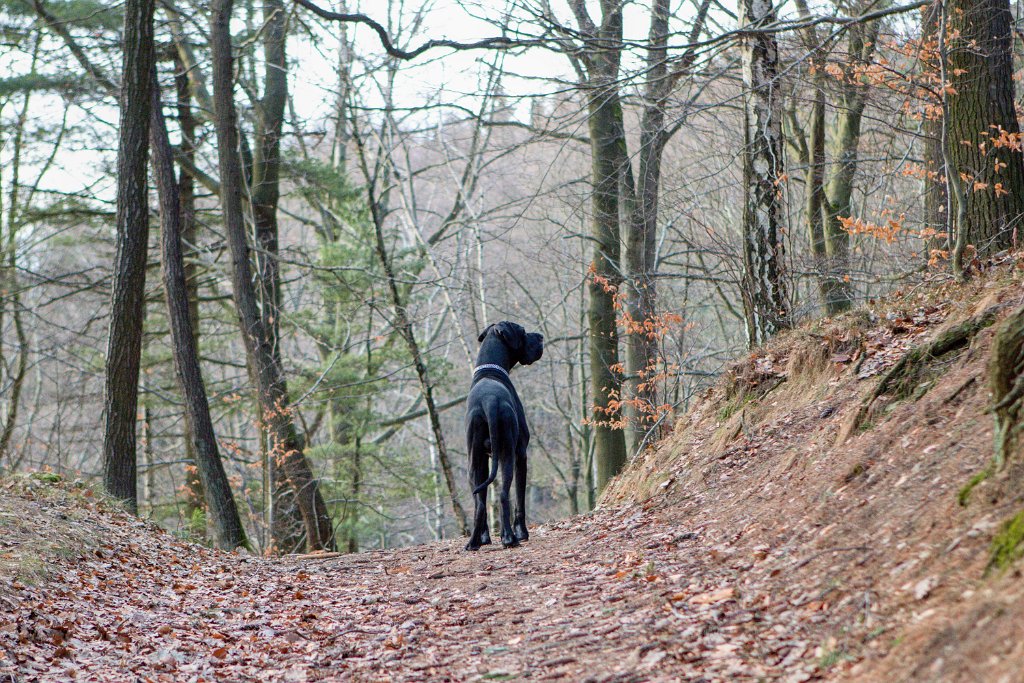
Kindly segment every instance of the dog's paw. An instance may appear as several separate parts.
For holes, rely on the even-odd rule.
[[[515,532],[515,536],[517,540],[521,541],[525,541],[529,539],[529,534],[525,526],[521,526],[516,528]]]
[[[480,545],[488,545],[492,544],[492,541],[488,531],[485,531],[480,538]]]
[[[504,548],[511,548],[518,547],[520,544],[518,539],[513,536],[502,539],[502,544]]]
[[[477,551],[481,548],[481,543],[472,539],[466,544],[464,549],[467,551]]]

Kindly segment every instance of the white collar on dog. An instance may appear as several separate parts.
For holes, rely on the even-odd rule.
[[[474,368],[474,375],[479,372],[483,370],[495,370],[499,371],[505,375],[505,376],[510,378],[509,372],[506,369],[499,365],[493,364],[482,364]]]

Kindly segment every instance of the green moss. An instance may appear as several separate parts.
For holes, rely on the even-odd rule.
[[[911,398],[916,401],[923,397],[932,386],[936,377],[943,371],[938,362],[950,360],[970,345],[977,333],[994,322],[998,307],[993,306],[943,332],[934,340],[926,344],[912,348],[884,375],[870,395],[861,405],[854,419],[853,428],[861,433],[873,403],[883,395],[890,395],[894,403]]]
[[[851,468],[843,478],[844,483],[848,484],[865,473],[869,467],[864,462],[858,462]]]
[[[756,394],[746,393],[741,393],[719,410],[717,415],[720,421],[726,421],[749,404],[753,403],[759,398]]]
[[[719,421],[725,422],[735,414],[742,406],[742,401],[738,400],[730,402],[721,408],[717,414]]]
[[[207,519],[204,509],[197,508],[192,511],[192,515],[188,521],[186,528],[187,539],[199,542],[205,540],[207,525]]]
[[[1024,550],[1020,547],[1024,539],[1024,511],[1021,511],[1002,525],[1001,529],[992,540],[990,551],[990,559],[988,564],[987,571],[1005,569],[1024,554]]]
[[[854,659],[850,654],[840,647],[839,648],[827,650],[820,656],[818,663],[818,667],[823,670],[830,669],[840,662]]]
[[[969,480],[960,490],[957,495],[958,504],[963,507],[967,506],[970,495],[974,488],[990,477],[993,472],[992,464],[986,467],[986,468],[972,476]]]

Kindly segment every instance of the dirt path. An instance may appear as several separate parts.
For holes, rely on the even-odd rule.
[[[808,680],[818,671],[807,642],[798,637],[799,624],[785,626],[741,590],[739,574],[716,562],[698,534],[676,527],[636,506],[535,529],[529,542],[509,552],[491,547],[468,554],[455,541],[404,549],[323,558],[268,560],[227,555],[179,542],[125,516],[102,534],[107,541],[85,559],[64,560],[43,586],[18,588],[17,608],[0,619],[0,672],[12,673],[17,681],[64,680],[141,681],[347,680],[363,681],[516,680],[619,681],[787,679]]]

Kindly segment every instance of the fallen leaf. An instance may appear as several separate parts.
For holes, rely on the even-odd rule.
[[[696,595],[690,598],[689,604],[714,604],[735,598],[735,589],[730,587],[720,589]]]

